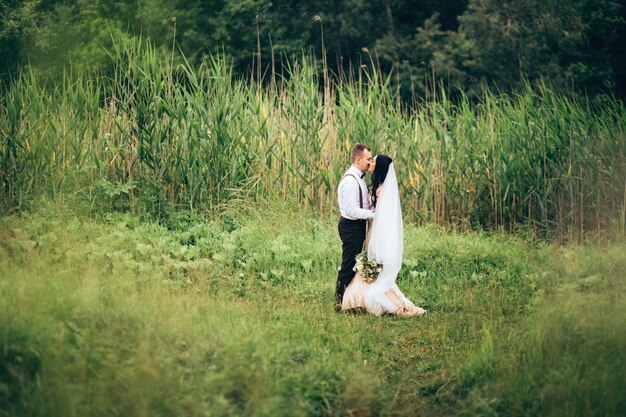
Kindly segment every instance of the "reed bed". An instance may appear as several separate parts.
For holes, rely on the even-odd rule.
[[[181,54],[170,55],[141,40],[119,40],[110,52],[114,70],[109,77],[67,73],[62,84],[53,85],[40,81],[27,68],[4,90],[0,104],[0,205],[7,211],[29,209],[37,195],[85,197],[93,207],[162,216],[185,210],[212,212],[244,200],[312,209],[322,217],[335,214],[336,184],[349,163],[349,150],[355,142],[371,144],[374,153],[383,152],[393,156],[399,177],[406,219],[465,228],[481,227],[515,229],[526,224],[549,236],[579,236],[604,229],[625,233],[626,199],[626,109],[620,101],[609,97],[595,104],[560,95],[545,87],[533,91],[529,88],[510,95],[485,91],[478,100],[463,96],[451,101],[441,87],[429,99],[411,106],[401,103],[389,81],[374,65],[363,66],[352,76],[331,77],[312,57],[293,59],[284,76],[273,72],[268,83],[235,76],[226,58],[215,56],[194,69]]]

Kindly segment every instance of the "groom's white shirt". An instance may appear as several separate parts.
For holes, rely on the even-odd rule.
[[[371,204],[366,183],[361,177],[364,174],[359,169],[352,165],[345,174],[338,187],[338,202],[341,216],[349,220],[366,219],[370,219],[374,218],[374,213],[371,209]],[[359,186],[361,188],[363,200],[363,209],[360,208]],[[353,174],[354,178],[346,174]]]

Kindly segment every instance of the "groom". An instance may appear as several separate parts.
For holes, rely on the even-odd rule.
[[[357,144],[352,148],[351,155],[352,166],[345,172],[338,186],[338,199],[340,214],[338,229],[342,244],[342,263],[337,278],[335,298],[335,310],[340,312],[343,297],[345,290],[355,275],[353,268],[355,264],[355,257],[362,251],[366,235],[366,227],[367,219],[374,219],[374,212],[368,194],[367,186],[363,178],[373,162],[371,151],[369,147],[363,144]]]

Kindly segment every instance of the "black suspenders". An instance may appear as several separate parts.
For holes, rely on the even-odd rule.
[[[359,189],[360,207],[362,210],[363,208],[363,200],[362,189],[358,180],[353,174],[347,173],[349,174],[345,174],[343,178],[342,176],[342,179],[346,177],[346,176],[350,176],[354,178],[357,182],[357,184]]]

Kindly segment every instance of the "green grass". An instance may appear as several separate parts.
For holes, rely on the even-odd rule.
[[[272,211],[265,216],[231,210],[216,219],[180,216],[166,224],[144,222],[129,214],[109,214],[97,219],[75,214],[66,207],[48,204],[28,215],[2,217],[0,227],[0,415],[151,415],[265,415],[617,415],[624,409],[626,344],[625,300],[626,244],[618,242],[580,246],[554,247],[534,240],[497,234],[448,232],[436,226],[406,226],[404,266],[398,282],[409,298],[429,308],[428,316],[417,319],[334,314],[332,307],[332,293],[341,251],[335,223],[302,213]]]
[[[335,79],[307,57],[291,62],[286,79],[272,73],[269,86],[234,77],[227,61],[216,57],[193,69],[182,56],[165,55],[146,42],[114,41],[110,78],[81,73],[67,76],[62,85],[47,86],[26,68],[0,96],[0,416],[181,415],[189,416],[372,415],[619,415],[626,407],[626,305],[625,182],[626,161],[625,106],[612,98],[591,105],[542,88],[505,96],[489,93],[474,102],[462,96],[452,103],[443,90],[413,107],[403,106],[376,67],[360,67],[353,78]],[[393,155],[400,181],[406,226],[404,264],[397,281],[408,297],[430,311],[420,319],[335,314],[331,302],[341,250],[334,217],[336,186],[355,141]],[[553,246],[535,236],[582,243],[594,235],[585,245]]]

